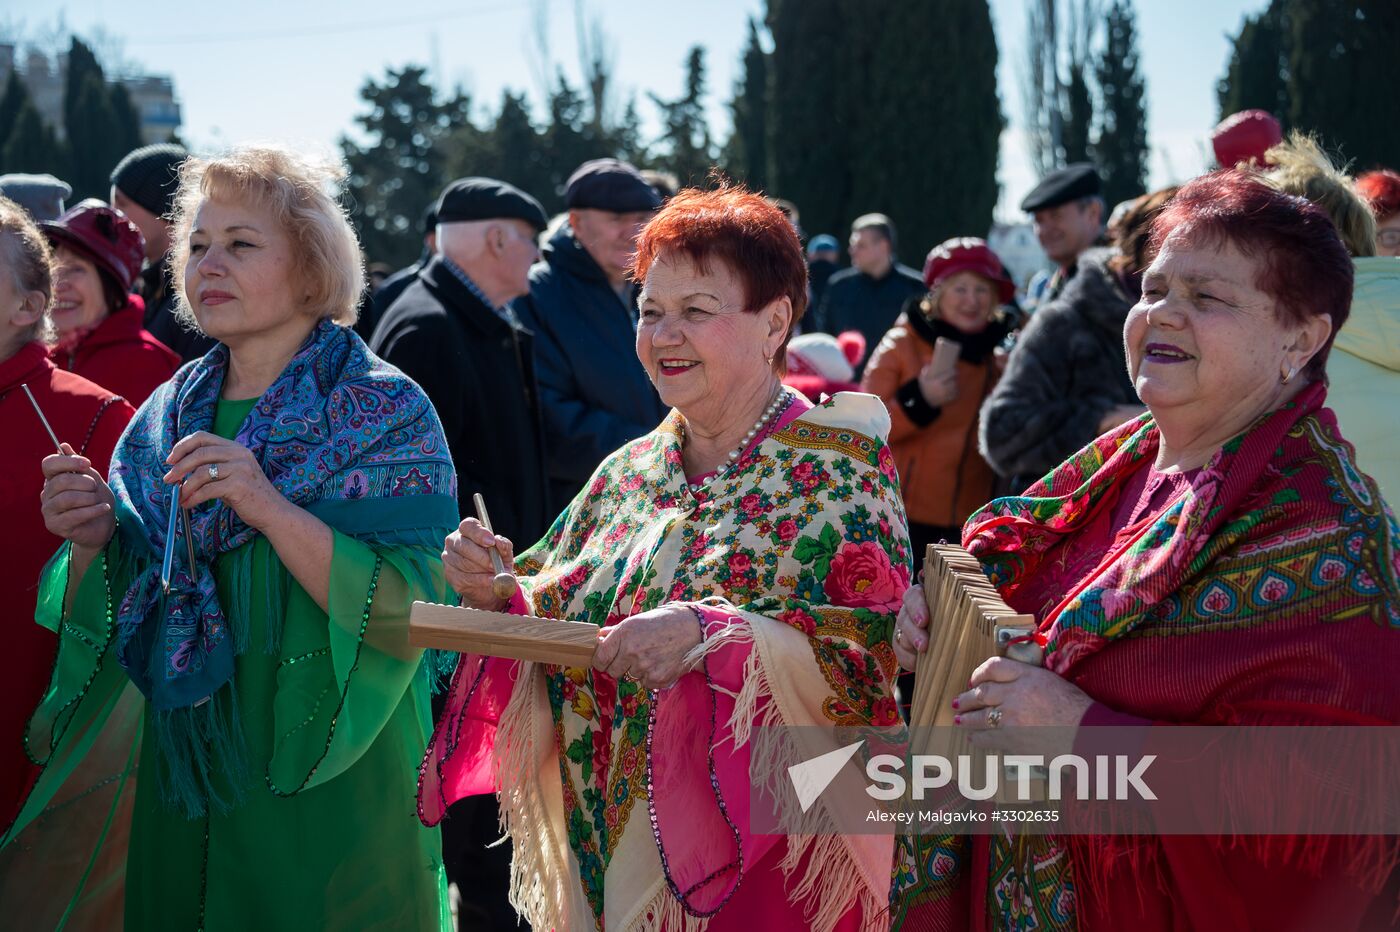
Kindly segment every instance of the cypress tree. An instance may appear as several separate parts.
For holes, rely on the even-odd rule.
[[[1392,99],[1400,77],[1400,6],[1393,0],[1289,0],[1290,42],[1288,69],[1289,122],[1298,128],[1319,133],[1324,142],[1361,166],[1400,164],[1400,126],[1383,102]]]
[[[8,139],[0,150],[0,172],[50,173],[63,177],[67,176],[64,154],[51,127],[44,123],[32,101],[27,96],[22,103],[13,128]]]
[[[849,5],[838,0],[768,0],[766,20],[774,45],[769,63],[768,178],[770,193],[794,201],[800,209],[804,227],[812,233],[827,232],[841,236],[854,215],[847,209],[851,190],[851,151],[857,128],[846,119],[844,104],[850,92],[847,82],[864,81],[866,74],[853,68],[850,31],[856,18]],[[866,145],[877,145],[885,141],[869,140]]]
[[[109,89],[115,132],[111,148],[113,152],[119,153],[112,167],[130,152],[143,145],[140,127],[140,117],[124,84],[118,81],[112,84]]]
[[[3,94],[0,94],[0,150],[4,147],[17,120],[25,102],[29,99],[27,88],[19,78],[16,70],[12,68],[8,76]]]
[[[1268,8],[1253,16],[1246,17],[1233,43],[1231,58],[1225,74],[1216,85],[1220,119],[1247,109],[1260,109],[1273,114],[1282,121],[1287,121],[1289,108],[1287,82],[1289,47],[1284,0],[1273,0]]]
[[[768,186],[768,56],[761,47],[758,22],[752,17],[748,21],[749,33],[743,56],[743,74],[736,84],[735,93],[730,105],[733,121],[733,132],[725,147],[723,162],[727,173],[755,190],[766,190]]]
[[[1140,70],[1135,18],[1130,0],[1115,0],[1106,15],[1105,42],[1095,69],[1102,102],[1101,123],[1094,149],[1095,158],[1103,178],[1103,195],[1110,209],[1118,202],[1142,193],[1146,188],[1148,149],[1144,78]]]
[[[140,145],[139,121],[126,90],[119,85],[109,86],[102,69],[91,49],[75,36],[71,41],[66,68],[63,111],[68,169],[74,200],[93,197],[105,200],[109,193],[111,169],[130,151]]]
[[[1090,157],[1090,140],[1092,127],[1095,121],[1094,106],[1086,73],[1088,62],[1076,62],[1071,65],[1065,92],[1065,104],[1063,110],[1065,117],[1062,133],[1063,163],[1086,162]]]
[[[929,0],[929,2],[888,4],[879,16],[853,15],[849,22],[857,69],[840,76],[851,90],[837,99],[847,108],[837,115],[836,123],[851,128],[843,133],[858,141],[849,161],[850,195],[843,214],[845,223],[868,211],[881,211],[893,218],[899,233],[899,254],[915,266],[932,246],[953,235],[986,235],[997,198],[996,169],[1002,120],[996,82],[997,47],[987,0]],[[794,196],[806,218],[804,201]]]

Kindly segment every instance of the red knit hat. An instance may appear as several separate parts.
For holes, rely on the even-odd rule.
[[[928,288],[933,289],[935,285],[952,275],[964,271],[970,271],[997,285],[999,303],[1008,303],[1014,297],[1015,287],[1000,260],[983,239],[970,237],[960,237],[947,240],[937,246],[928,254],[923,271],[923,280]]]
[[[100,270],[111,276],[125,292],[130,292],[144,262],[145,244],[141,232],[123,213],[95,199],[87,199],[72,207],[57,219],[39,224],[52,244],[72,246],[93,260]]]
[[[1217,163],[1222,168],[1232,168],[1241,163],[1255,162],[1261,167],[1266,167],[1270,164],[1265,157],[1267,150],[1282,142],[1281,125],[1275,117],[1263,110],[1251,109],[1236,113],[1220,122],[1212,132],[1211,139]]]

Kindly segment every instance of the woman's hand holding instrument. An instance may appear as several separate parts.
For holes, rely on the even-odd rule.
[[[466,518],[445,541],[442,557],[447,581],[466,607],[487,610],[500,610],[506,607],[509,598],[498,595],[495,590],[496,560],[501,561],[502,570],[507,562],[513,563],[513,546],[509,539],[495,535],[476,518]]]

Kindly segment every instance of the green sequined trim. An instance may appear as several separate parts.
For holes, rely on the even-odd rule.
[[[342,688],[339,702],[328,729],[325,745],[316,763],[310,769],[300,785],[290,792],[279,789],[273,782],[270,771],[265,773],[265,782],[270,792],[279,797],[289,797],[297,794],[310,783],[320,765],[329,753],[340,714],[344,708],[351,682],[356,671],[362,650],[383,563],[383,557],[377,553],[362,614],[362,618],[357,640],[355,655]],[[290,661],[283,661],[278,667],[285,665]]]

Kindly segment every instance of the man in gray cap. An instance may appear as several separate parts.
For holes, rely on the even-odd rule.
[[[536,335],[542,408],[550,439],[548,468],[551,513],[560,512],[583,486],[599,463],[620,445],[654,429],[667,412],[635,353],[637,286],[626,277],[639,232],[660,205],[661,197],[633,166],[612,158],[586,162],[569,177],[566,190],[568,220],[543,248],[543,261],[531,271],[529,295],[515,303],[523,321]]]
[[[141,231],[145,241],[146,261],[135,289],[145,302],[144,327],[186,362],[204,355],[214,345],[214,341],[195,330],[186,328],[174,315],[176,297],[166,262],[170,246],[170,215],[178,185],[179,167],[189,155],[185,148],[172,144],[156,144],[135,149],[121,160],[111,173],[110,203],[129,218]]]
[[[528,273],[539,254],[534,237],[547,226],[543,208],[534,198],[507,183],[487,178],[463,178],[448,185],[437,202],[437,253],[380,319],[370,341],[371,349],[414,379],[425,390],[441,418],[457,472],[459,508],[463,517],[475,515],[471,496],[480,491],[488,503],[496,531],[524,546],[536,541],[554,515],[546,510],[544,447],[533,358],[532,335],[519,322],[509,302],[528,291]]]
[[[12,173],[0,175],[0,194],[19,204],[38,222],[56,220],[65,210],[64,202],[72,193],[71,186],[50,174],[34,174]]]
[[[1050,172],[1022,200],[1020,209],[1033,215],[1036,234],[1044,251],[1057,267],[1050,275],[1038,275],[1028,289],[1027,307],[1031,309],[1057,298],[1068,281],[1074,276],[1079,255],[1097,243],[1103,233],[1104,213],[1100,179],[1092,164],[1081,162]]]

